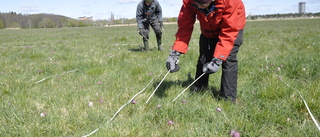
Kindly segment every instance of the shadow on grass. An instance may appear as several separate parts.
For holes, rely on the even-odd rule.
[[[194,89],[194,85],[190,85],[193,81],[194,83],[194,79],[189,77],[187,80],[183,81],[163,81],[163,82],[159,87],[155,93],[156,96],[160,98],[162,98],[167,97],[166,93],[165,93],[167,89],[174,85],[181,85],[182,88],[181,92],[187,88],[189,86],[191,86],[184,92],[189,92],[189,94],[196,94],[203,95],[204,93],[210,91],[213,97],[213,98],[218,99],[219,95],[219,92],[217,88],[215,87],[210,86],[210,87],[200,90],[195,92]],[[154,83],[153,86],[155,88],[157,87],[160,81],[158,81]]]
[[[143,48],[135,48],[137,49],[132,48],[130,49],[128,49],[128,51],[133,52],[144,52]]]
[[[156,96],[160,98],[162,98],[167,97],[166,90],[170,88],[173,85],[180,85],[184,88],[181,91],[181,92],[186,89],[189,85],[190,87],[184,93],[195,95],[203,95],[207,92],[211,92],[210,93],[213,99],[220,100],[219,98],[219,94],[220,92],[217,87],[211,86],[210,86],[207,88],[202,89],[198,91],[194,91],[194,85],[190,86],[191,83],[194,82],[194,79],[189,78],[188,80],[182,81],[163,81],[163,82],[160,86],[155,93]],[[159,82],[153,85],[156,89],[156,86],[158,86]]]
[[[156,96],[160,98],[162,98],[167,97],[166,93],[165,93],[167,89],[168,89],[173,85],[182,85],[182,87],[187,87],[190,83],[191,85],[192,79],[189,79],[185,81],[179,81],[181,80],[175,81],[168,81],[164,80],[159,87],[155,93]],[[160,81],[158,81],[154,83],[153,86],[154,87],[156,88],[158,85]]]
[[[163,81],[163,82],[159,87],[155,93],[156,96],[160,98],[168,97],[167,96],[165,93],[166,89],[169,89],[172,85],[176,84],[176,82],[168,81]],[[160,81],[155,84],[154,83],[154,87],[157,87]]]
[[[128,49],[128,51],[133,52],[145,52],[144,48],[142,47],[138,48],[132,48]],[[149,48],[149,53],[151,51],[158,50],[155,48],[151,48],[150,50]]]
[[[219,100],[219,97],[220,91],[215,87],[210,86],[209,89],[211,92],[212,97],[215,99]]]

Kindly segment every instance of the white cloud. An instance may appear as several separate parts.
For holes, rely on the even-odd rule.
[[[168,6],[178,6],[178,7],[182,6],[182,1],[160,1],[162,2],[159,1],[161,5],[165,5],[164,4]]]
[[[318,0],[310,0],[305,3],[316,4],[320,4],[320,1]]]
[[[37,6],[28,4],[23,4],[20,6],[20,10],[24,12],[34,12],[39,11],[39,8]]]
[[[136,3],[138,3],[142,0],[119,0],[119,3],[122,4]]]

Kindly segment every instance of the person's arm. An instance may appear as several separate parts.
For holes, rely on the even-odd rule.
[[[217,43],[213,57],[215,57],[224,61],[226,60],[229,55],[231,51],[234,46],[234,41],[236,40],[238,33],[238,5],[239,7],[238,2],[237,0],[225,0],[225,8],[222,17],[221,26],[221,30],[219,34],[219,42]]]
[[[157,6],[155,13],[159,21],[160,22],[164,21],[162,19],[162,9],[160,3],[158,1],[154,1],[156,2],[156,8]]]
[[[136,19],[139,30],[140,29],[144,28],[143,27],[143,3],[140,2],[137,7],[136,14]]]
[[[189,42],[193,31],[195,20],[196,22],[196,12],[194,8],[190,6],[189,0],[183,0],[183,4],[180,11],[178,18],[178,30],[176,34],[176,39],[173,46],[172,45],[172,50],[174,50],[184,54],[187,53],[188,47]]]

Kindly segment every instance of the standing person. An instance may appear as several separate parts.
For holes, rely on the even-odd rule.
[[[178,62],[180,54],[184,54],[187,53],[188,46],[196,19],[198,19],[200,24],[201,33],[199,41],[199,56],[196,68],[196,73],[195,80],[204,73],[205,73],[195,84],[194,90],[198,91],[204,88],[208,87],[209,74],[216,73],[222,65],[222,71],[220,93],[219,98],[226,100],[236,101],[237,89],[238,63],[236,55],[243,40],[243,31],[246,19],[244,6],[242,0],[183,0],[183,4],[178,19],[178,30],[176,34],[176,39],[166,63],[167,69],[171,72],[175,72],[179,70]]]
[[[138,4],[136,12],[136,19],[139,31],[139,33],[142,37],[145,50],[148,51],[149,51],[149,46],[148,42],[149,38],[150,26],[151,26],[155,33],[157,41],[158,50],[162,51],[162,44],[161,39],[162,35],[161,28],[163,27],[162,16],[162,10],[160,5],[158,1],[156,0],[143,0]]]

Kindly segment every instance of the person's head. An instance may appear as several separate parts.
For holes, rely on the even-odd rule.
[[[195,3],[199,8],[204,9],[208,7],[212,1],[215,1],[213,0],[194,0]]]
[[[148,6],[150,6],[153,0],[144,0],[144,3]]]

